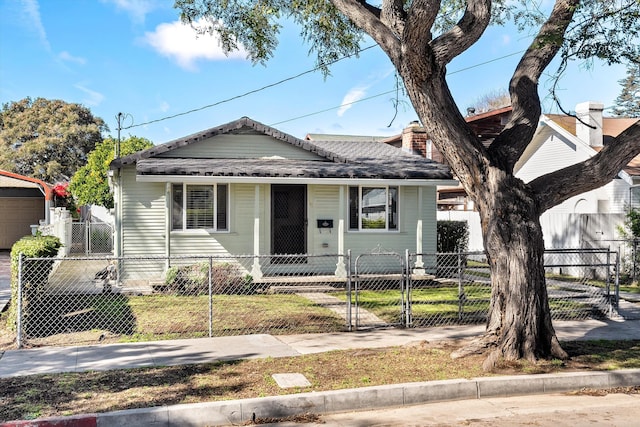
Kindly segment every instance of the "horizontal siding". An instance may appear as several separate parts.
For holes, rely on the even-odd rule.
[[[123,174],[124,191],[123,196],[123,220],[124,254],[130,256],[165,255],[165,183],[144,183],[135,181],[135,169],[127,166]],[[171,232],[170,237],[171,256],[186,256],[191,255],[208,256],[251,255],[253,251],[253,236],[255,209],[255,184],[230,184],[229,232],[212,233],[205,231]],[[435,187],[422,187],[422,209],[418,205],[418,187],[400,187],[400,232],[345,232],[344,247],[352,250],[353,255],[380,250],[386,250],[396,252],[403,256],[406,249],[416,251],[416,228],[420,211],[423,224],[423,253],[436,252],[436,238]],[[340,186],[319,186],[311,185],[307,187],[308,254],[336,254],[338,250],[340,209]],[[259,216],[260,222],[260,254],[270,254],[271,225],[270,185],[260,184]],[[330,219],[334,221],[333,229],[318,229],[317,219]],[[342,217],[347,220],[348,193],[345,186]],[[326,265],[326,260],[318,260],[322,263]]]
[[[123,242],[123,255],[128,256],[156,256],[165,254],[165,185],[161,183],[144,183],[136,181],[135,166],[129,166],[123,169],[122,220]]]
[[[196,233],[188,232],[184,233],[178,232],[171,233],[171,256],[197,255],[210,256],[226,256],[230,254],[226,248],[220,243],[215,234],[211,234],[203,230]]]
[[[626,213],[629,199],[629,185],[621,179],[614,179],[603,187],[575,196],[558,205],[548,210],[553,213],[564,214],[593,214],[600,213],[604,214],[609,213],[613,214]],[[608,212],[602,205],[597,202],[600,200],[609,201],[603,205],[608,205]]]
[[[230,223],[231,229],[229,234],[220,234],[216,236],[219,241],[230,253],[239,254],[253,254],[253,240],[255,209],[255,185],[251,184],[232,184],[231,189]],[[267,253],[269,245],[268,232],[269,225],[267,216],[268,196],[266,193],[268,190],[268,185],[260,185],[260,202],[261,206],[260,227],[260,253]]]
[[[340,186],[316,186],[310,185],[308,188],[308,213],[307,252],[314,254],[334,254],[338,252],[338,227],[340,215],[339,208],[339,198],[340,194],[339,190]],[[320,219],[329,219],[333,220],[333,229],[319,229],[316,222]]]
[[[437,249],[437,212],[436,205],[437,195],[435,187],[423,187],[423,193],[422,200],[423,206],[422,210],[423,228],[423,253],[435,253]]]
[[[571,142],[553,133],[528,160],[526,164],[515,174],[525,182],[529,182],[538,177],[565,167],[585,160],[589,157],[581,146],[577,146]]]
[[[320,156],[303,149],[290,144],[265,135],[220,135],[198,142],[164,153],[158,155],[157,157],[166,157],[175,158],[179,157],[190,158],[257,158],[277,156],[287,159],[302,160],[323,160]]]

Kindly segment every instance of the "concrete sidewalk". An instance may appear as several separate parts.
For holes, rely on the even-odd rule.
[[[548,393],[579,389],[583,387],[605,388],[640,384],[640,370],[480,378],[391,385],[325,392],[308,393],[243,400],[137,409],[107,413],[29,421],[29,426],[77,426],[81,425],[120,426],[236,425],[254,418],[276,418],[305,413],[329,413],[418,404],[428,402]],[[72,372],[186,364],[254,358],[283,357],[343,349],[387,347],[407,344],[418,341],[434,341],[472,337],[481,333],[485,326],[472,325],[417,329],[388,329],[343,333],[276,336],[260,335],[70,347],[53,347],[5,351],[0,358],[0,377],[11,377],[45,373]],[[560,340],[624,339],[640,339],[640,320],[628,321],[581,320],[553,322]]]
[[[0,377],[8,377],[47,373],[95,371],[154,366],[165,366],[256,358],[283,357],[345,349],[399,346],[422,340],[431,341],[466,338],[479,335],[484,329],[484,325],[468,325],[414,329],[384,329],[354,332],[272,336],[264,334],[254,335],[99,345],[63,347],[47,347],[18,350],[7,350],[0,357]],[[560,340],[626,339],[640,339],[640,320],[622,321],[579,320],[553,322]]]

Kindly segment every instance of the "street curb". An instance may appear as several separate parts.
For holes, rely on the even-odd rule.
[[[585,388],[609,388],[640,385],[640,369],[611,371],[487,377],[398,384],[321,392],[314,392],[259,398],[154,407],[83,415],[3,423],[0,427],[115,427],[172,426],[236,425],[260,418],[281,418],[309,413],[320,414],[397,407],[451,400],[464,400],[539,394],[570,391]]]
[[[12,421],[0,424],[1,427],[97,427],[97,414],[82,414],[78,415],[65,417],[54,417],[30,420]]]

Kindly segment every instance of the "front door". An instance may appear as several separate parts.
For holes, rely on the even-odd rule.
[[[272,219],[271,238],[272,254],[302,254],[306,253],[306,185],[298,185],[280,184],[271,186],[271,215]]]

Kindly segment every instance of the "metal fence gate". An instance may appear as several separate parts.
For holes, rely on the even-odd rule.
[[[347,290],[348,298],[351,302],[350,327],[355,326],[356,330],[377,327],[405,325],[407,312],[406,297],[406,275],[405,260],[397,253],[388,253],[376,253],[362,254],[356,257],[354,262],[353,273],[349,282],[350,286]]]
[[[88,221],[84,222],[72,222],[72,244],[70,253],[75,254],[83,254],[87,255],[94,254],[112,254],[113,250],[114,230],[111,224],[100,222],[93,222]]]

